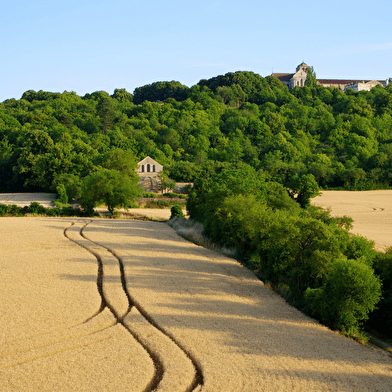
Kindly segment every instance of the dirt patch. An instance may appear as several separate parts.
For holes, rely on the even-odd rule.
[[[0,193],[0,204],[12,205],[13,204],[22,207],[29,206],[31,202],[36,202],[41,205],[45,207],[51,207],[53,202],[56,198],[56,194],[52,193]]]

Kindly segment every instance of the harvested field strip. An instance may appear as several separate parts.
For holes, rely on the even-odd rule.
[[[99,281],[97,284],[102,294],[102,302],[108,306],[117,319],[138,341],[149,354],[152,358],[156,367],[156,378],[155,383],[151,386],[151,390],[168,391],[192,391],[202,384],[203,379],[201,371],[195,359],[178,343],[174,337],[157,324],[138,302],[137,304],[129,293],[127,286],[122,259],[111,249],[90,240],[84,233],[87,223],[80,230],[80,235],[83,239],[77,239],[73,234],[71,239],[88,250],[97,257],[98,262],[102,269],[102,289]],[[115,302],[110,299],[110,295],[112,288],[106,290],[105,280],[109,273],[106,270],[111,263],[108,251],[118,262],[118,266],[120,274],[121,287],[129,305],[127,311],[120,316],[116,308]],[[76,233],[76,226],[73,232]],[[119,287],[118,281],[116,287]]]

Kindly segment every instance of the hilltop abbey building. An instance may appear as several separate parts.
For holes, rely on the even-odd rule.
[[[385,88],[392,80],[390,77],[388,80],[354,80],[332,79],[316,79],[318,84],[324,87],[334,87],[338,88],[343,91],[347,91],[347,89],[352,89],[356,91],[370,91],[374,86],[380,85]],[[280,81],[286,85],[291,89],[298,86],[301,87],[305,86],[305,82],[307,78],[307,74],[309,67],[306,63],[302,62],[301,64],[297,66],[295,73],[272,73],[272,77],[273,76],[277,77]]]

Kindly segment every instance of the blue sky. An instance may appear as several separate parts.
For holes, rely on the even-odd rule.
[[[181,1],[131,0],[3,0],[0,15],[1,56],[0,61],[0,102],[10,98],[19,99],[26,90],[40,90],[56,92],[74,91],[80,95],[102,90],[112,94],[115,88],[123,88],[132,93],[135,88],[154,82],[176,80],[190,87],[202,79],[240,70],[253,71],[265,77],[273,72],[294,72],[296,66],[303,61],[314,67],[318,78],[385,79],[392,76],[392,26],[389,19],[392,12],[392,2],[388,0],[365,1],[361,0],[298,1],[284,0],[265,1],[261,0],[224,1],[218,0]]]

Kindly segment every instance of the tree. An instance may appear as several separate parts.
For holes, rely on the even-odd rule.
[[[114,169],[101,169],[101,170],[91,174],[84,178],[82,185],[82,195],[79,202],[87,213],[92,213],[94,208],[103,203],[107,205],[109,211],[113,216],[114,209],[119,207],[128,208],[131,201],[142,195],[142,189],[138,183],[138,179],[132,178]]]
[[[315,72],[313,66],[312,66],[308,68],[306,81],[305,82],[305,86],[310,87],[317,87],[316,73]]]
[[[308,304],[315,314],[319,316],[324,323],[334,329],[338,329],[343,331],[349,336],[354,337],[359,334],[358,328],[361,324],[361,322],[367,320],[369,312],[373,311],[381,298],[381,283],[379,278],[375,276],[371,267],[357,260],[352,260],[342,259],[335,262],[332,266],[324,282],[323,286],[317,289],[308,289],[305,294]]]
[[[66,196],[69,201],[75,200],[76,199],[80,197],[81,193],[81,181],[79,177],[79,176],[72,174],[62,174],[55,179],[54,184],[56,187],[56,191],[59,186],[63,186],[66,192]]]
[[[166,190],[172,191],[175,189],[176,183],[174,180],[170,179],[166,173],[162,172],[161,171],[158,175],[159,180],[161,181],[162,191],[164,192],[168,191]]]
[[[173,98],[178,101],[182,101],[188,99],[188,92],[189,88],[177,81],[164,81],[160,82],[156,82],[151,84],[136,88],[133,95],[133,102],[136,104],[140,104],[147,100],[152,102],[157,101],[164,101],[169,98]]]
[[[115,89],[113,95],[111,95],[111,98],[113,98],[120,102],[125,103],[129,103],[133,101],[133,95],[130,93],[126,91],[126,89],[122,88],[124,89]]]
[[[112,169],[117,170],[126,175],[130,177],[138,178],[137,173],[136,175],[135,169],[137,169],[137,160],[135,156],[132,151],[128,150],[124,150],[119,148],[114,148],[107,152],[108,153],[103,154],[101,158],[103,159],[102,166],[107,169]]]
[[[302,208],[306,208],[310,203],[310,199],[320,194],[318,185],[313,174],[308,174],[300,176],[295,175],[293,179],[290,181],[289,186],[291,189],[290,195],[294,198],[295,193],[297,195],[296,200]]]

